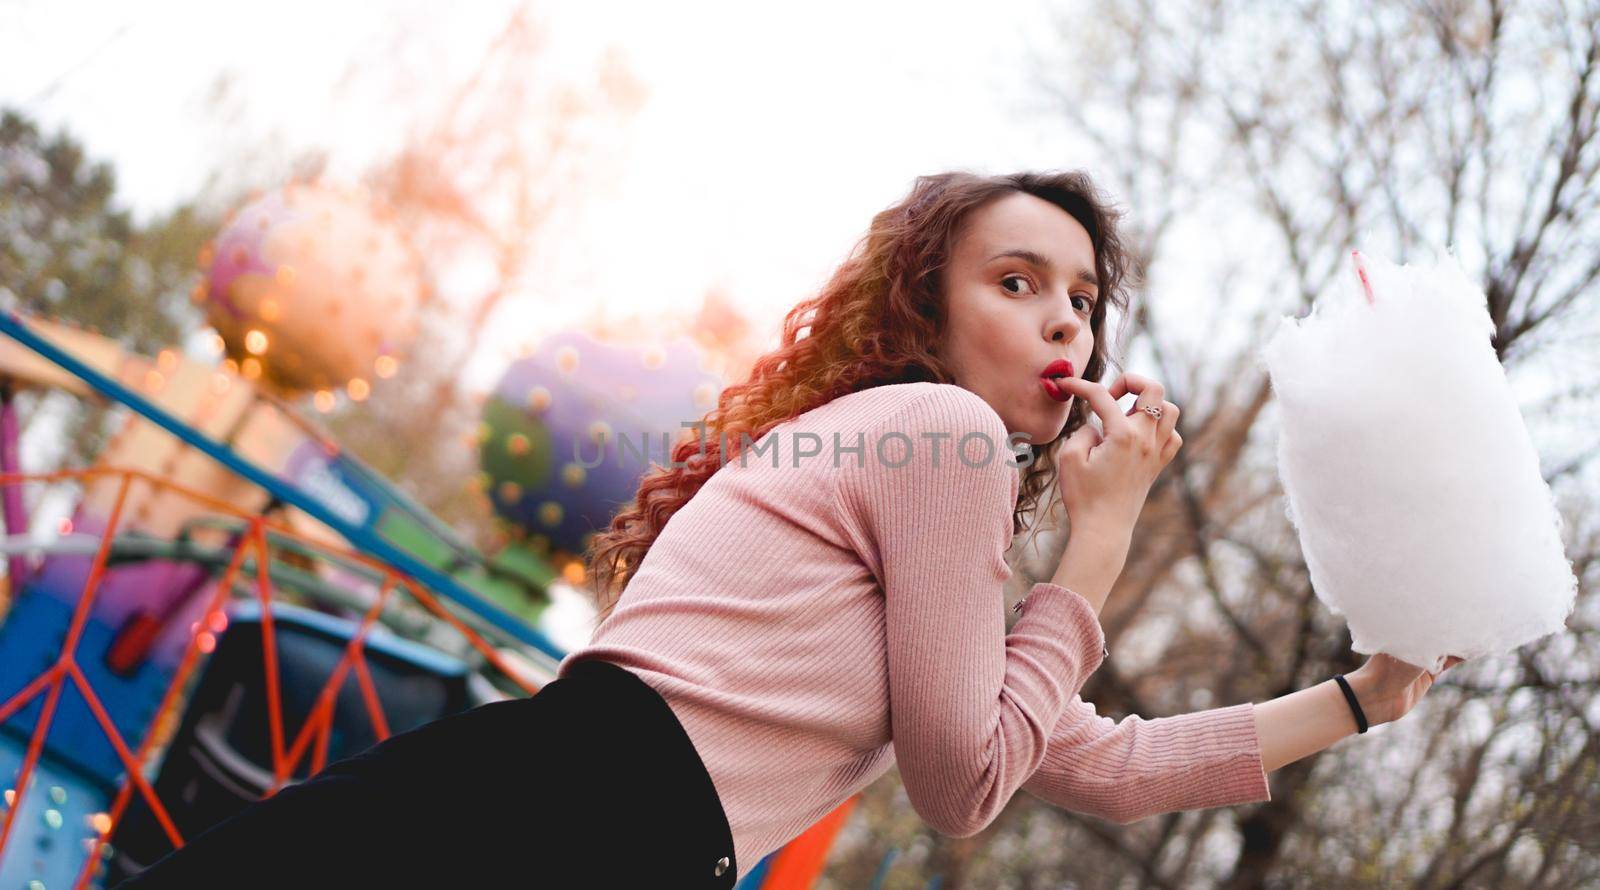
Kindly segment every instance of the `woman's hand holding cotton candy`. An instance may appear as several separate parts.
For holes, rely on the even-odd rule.
[[[1182,439],[1175,431],[1180,409],[1164,399],[1164,387],[1152,378],[1124,373],[1109,387],[1079,378],[1061,378],[1057,382],[1061,389],[1085,401],[1100,419],[1104,434],[1086,423],[1065,440],[1056,455],[1059,496],[1070,518],[1074,535],[1085,529],[1119,538],[1129,537],[1156,477],[1182,446]],[[1139,395],[1133,408],[1125,414],[1115,400],[1131,392]],[[1158,421],[1142,411],[1147,404],[1161,406],[1163,415]]]
[[[1433,672],[1383,653],[1373,654],[1360,668],[1350,674],[1348,678],[1370,726],[1395,721],[1410,711],[1443,672],[1464,660],[1456,656],[1448,656],[1439,671]]]

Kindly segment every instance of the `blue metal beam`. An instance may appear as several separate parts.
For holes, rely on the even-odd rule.
[[[106,398],[125,405],[285,503],[294,506],[338,532],[355,547],[389,563],[433,591],[455,601],[497,629],[559,661],[567,654],[544,634],[464,586],[450,576],[429,565],[369,529],[352,524],[297,487],[241,457],[229,447],[207,437],[132,390],[91,367],[30,329],[17,312],[0,313],[0,331],[76,376]]]

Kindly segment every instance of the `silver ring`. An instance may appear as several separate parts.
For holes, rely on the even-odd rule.
[[[1159,421],[1163,413],[1163,409],[1159,406],[1145,406],[1142,410],[1143,412],[1148,414],[1153,418]]]

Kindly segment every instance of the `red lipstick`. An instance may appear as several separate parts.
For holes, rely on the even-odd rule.
[[[1059,377],[1073,377],[1073,369],[1071,363],[1062,359],[1057,359],[1046,366],[1040,373],[1041,385],[1049,397],[1058,402],[1066,402],[1071,399],[1071,394],[1061,390],[1055,379]]]

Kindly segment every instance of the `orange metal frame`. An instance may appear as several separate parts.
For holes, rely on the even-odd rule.
[[[404,588],[418,604],[456,629],[487,661],[533,696],[541,688],[511,668],[482,636],[444,608],[434,596],[393,567],[362,553],[332,546],[300,535],[281,523],[245,513],[220,500],[142,471],[106,467],[44,474],[0,474],[0,485],[107,477],[119,480],[116,497],[58,660],[0,707],[0,724],[43,693],[44,703],[14,786],[14,797],[0,827],[0,858],[4,855],[16,813],[24,800],[63,688],[70,681],[79,691],[127,770],[128,778],[119,789],[106,821],[102,822],[74,887],[85,890],[101,865],[101,852],[137,788],[175,848],[182,848],[184,841],[141,769],[160,739],[154,730],[178,710],[180,695],[201,656],[215,642],[206,629],[227,619],[222,610],[249,550],[256,552],[256,591],[260,601],[274,781],[267,797],[282,789],[311,747],[311,773],[325,766],[336,696],[349,672],[354,671],[375,735],[381,741],[391,735],[364,653],[366,636],[396,587]],[[130,750],[73,657],[105,571],[111,544],[130,489],[137,482],[175,492],[202,506],[247,521],[250,531],[239,539],[202,620],[192,631],[188,647],[135,752]],[[321,690],[312,711],[286,747],[271,602],[273,589],[268,564],[268,529],[328,555],[363,564],[384,576],[380,591]]]

